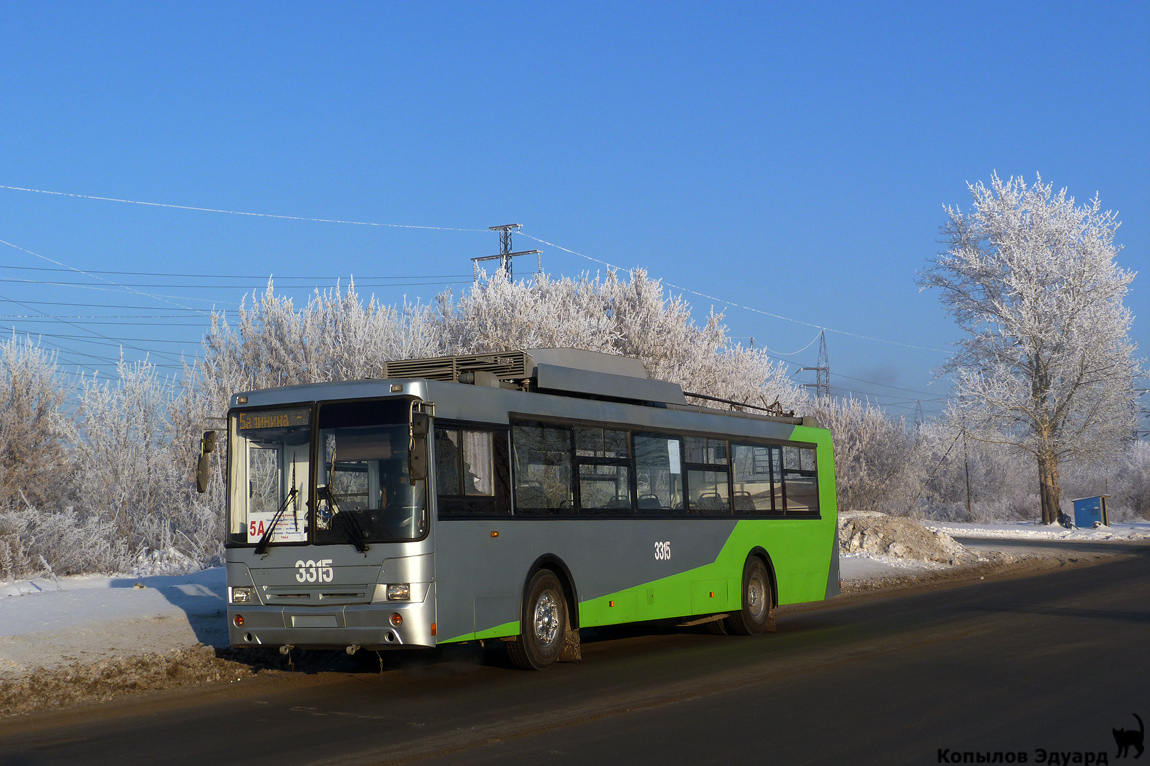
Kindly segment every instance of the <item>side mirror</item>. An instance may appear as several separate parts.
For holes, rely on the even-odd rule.
[[[201,442],[201,453],[197,463],[196,482],[197,491],[201,494],[206,493],[210,480],[210,460],[208,456],[215,449],[217,440],[217,432],[213,430],[204,432]]]
[[[409,452],[409,479],[412,485],[419,481],[427,478],[428,471],[427,460],[427,437],[430,432],[430,418],[428,414],[414,411],[411,416],[411,448]]]

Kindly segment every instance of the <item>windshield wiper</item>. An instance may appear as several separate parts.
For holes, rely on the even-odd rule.
[[[332,523],[343,528],[351,543],[358,552],[365,553],[368,549],[365,533],[356,516],[355,512],[342,512],[339,508],[335,494],[328,485],[318,488],[317,493],[321,500],[327,500],[332,510]]]
[[[256,555],[265,555],[274,530],[276,526],[282,517],[289,503],[298,495],[296,487],[293,485],[261,538],[258,542],[255,549]]]

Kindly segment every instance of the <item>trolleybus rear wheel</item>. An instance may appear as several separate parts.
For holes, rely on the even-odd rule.
[[[561,653],[568,628],[566,603],[562,588],[556,576],[549,570],[540,570],[532,578],[526,590],[521,619],[520,635],[507,644],[511,661],[517,667],[530,670],[542,670],[555,662]]]
[[[742,581],[742,606],[741,610],[728,616],[725,621],[728,633],[738,635],[756,635],[765,631],[770,620],[772,605],[772,597],[770,581],[765,566],[757,556],[749,556],[745,564]]]

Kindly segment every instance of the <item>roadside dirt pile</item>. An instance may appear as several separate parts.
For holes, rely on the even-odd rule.
[[[901,559],[911,559],[950,565],[970,563],[981,559],[945,533],[929,530],[912,519],[892,516],[877,512],[852,511],[841,514],[839,521],[840,550],[842,554],[863,554],[889,556]]]
[[[65,667],[41,669],[17,679],[0,679],[0,716],[25,713],[40,709],[66,706],[82,702],[102,702],[126,695],[217,681],[236,681],[254,675],[253,668],[247,664],[218,657],[216,651],[210,647],[200,645],[174,651],[108,659],[93,664],[77,662]]]

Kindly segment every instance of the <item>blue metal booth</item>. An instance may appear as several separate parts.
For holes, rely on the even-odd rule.
[[[1080,528],[1092,528],[1097,522],[1105,526],[1109,526],[1107,507],[1107,495],[1102,495],[1073,500],[1074,510],[1074,524]]]

